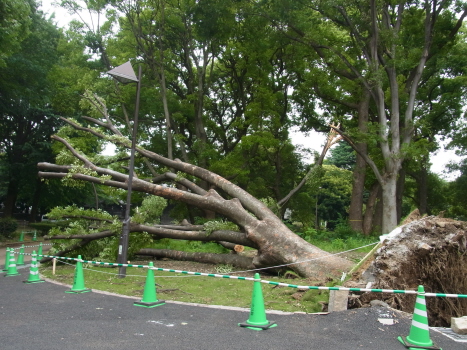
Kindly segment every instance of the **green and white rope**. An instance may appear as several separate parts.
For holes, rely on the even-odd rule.
[[[340,252],[318,257],[297,262],[279,265],[261,268],[254,269],[250,270],[236,271],[231,273],[241,273],[258,271],[263,270],[276,268],[289,266],[312,261],[328,258],[334,256],[340,255],[353,251],[380,243],[381,242],[375,242],[359,247],[347,250],[347,251]]]
[[[377,289],[363,288],[332,287],[320,286],[297,285],[265,280],[258,280],[262,283],[276,286],[291,287],[289,288],[316,290],[363,292],[385,293],[402,294],[423,295],[427,297],[438,297],[461,298],[467,298],[467,294],[439,293],[420,293],[414,290]],[[247,277],[226,275],[211,273],[196,272],[172,269],[158,268],[153,266],[115,263],[92,261],[82,259],[47,255],[40,255],[36,254],[37,256],[50,258],[54,258],[60,260],[78,261],[84,263],[88,263],[96,265],[119,267],[149,268],[153,270],[197,276],[202,276],[218,278],[242,280],[257,281],[252,277]],[[27,255],[33,255],[28,253],[21,253]]]
[[[22,247],[24,246],[18,247],[13,247],[10,249],[18,250],[16,249],[27,248],[31,248],[40,247],[40,244],[36,245],[26,246]],[[48,244],[42,244],[42,246],[44,246],[53,245],[50,243],[46,243]],[[15,254],[17,254],[16,252]]]

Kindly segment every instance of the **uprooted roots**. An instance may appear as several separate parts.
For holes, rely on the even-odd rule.
[[[378,277],[378,282],[371,288],[406,289],[417,289],[418,285],[423,285],[426,292],[464,294],[467,290],[467,281],[465,274],[467,263],[467,252],[462,252],[453,246],[436,249],[429,254],[422,256],[414,254],[401,264],[398,276],[381,273]],[[467,314],[467,299],[461,298],[426,297],[428,316],[430,326],[446,327],[450,325],[451,317],[460,317]],[[392,307],[413,314],[416,295],[400,294],[386,294],[366,293],[360,297],[360,302],[364,304],[374,299],[382,299]]]

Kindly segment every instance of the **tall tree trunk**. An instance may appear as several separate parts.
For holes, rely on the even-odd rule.
[[[366,171],[367,165],[365,160],[359,153],[367,154],[367,143],[356,143],[355,145],[358,149],[356,156],[356,162],[353,174],[353,180],[351,201],[349,211],[349,224],[352,229],[359,232],[363,232],[363,194],[364,192]],[[359,104],[357,114],[358,112],[358,127],[360,132],[365,133],[368,131],[368,125],[370,93],[367,89],[364,88],[362,99]]]
[[[371,187],[369,196],[366,203],[366,208],[365,213],[363,219],[363,234],[367,235],[371,234],[373,229],[373,224],[376,210],[375,209],[377,205],[377,201],[381,194],[380,191],[381,187],[376,180]]]
[[[41,193],[43,186],[43,182],[39,179],[37,179],[34,193],[32,201],[31,210],[29,217],[29,222],[36,222],[36,219],[39,215],[39,205],[41,194]]]
[[[397,223],[401,223],[402,211],[403,197],[405,185],[406,175],[406,171],[404,167],[402,167],[399,173],[399,175],[397,181],[396,199],[397,207]]]
[[[383,235],[391,232],[398,224],[397,217],[397,172],[387,173],[382,186],[382,201],[383,205],[382,220],[382,225],[381,229]]]
[[[430,214],[428,208],[428,172],[426,166],[422,166],[418,173],[417,185],[418,185],[417,193],[419,205],[418,206],[419,211],[421,216],[425,215],[426,214]]]
[[[12,217],[15,210],[19,187],[19,181],[17,177],[12,177],[8,185],[7,191],[6,198],[4,202],[4,208],[3,217]]]
[[[371,232],[381,234],[382,232],[383,210],[382,194],[382,190],[379,186],[378,196],[376,200],[376,204],[375,207],[373,214],[372,225]]]

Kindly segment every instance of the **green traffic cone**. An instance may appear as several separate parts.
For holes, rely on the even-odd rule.
[[[260,277],[258,273],[256,273],[254,278],[255,278],[253,289],[252,300],[249,319],[246,322],[237,324],[240,326],[254,330],[265,330],[269,328],[275,327],[278,325],[272,321],[270,322],[267,320],[264,306],[264,302],[263,295],[261,287]]]
[[[75,294],[89,292],[92,290],[90,289],[85,288],[84,280],[84,276],[82,266],[82,261],[81,255],[79,255],[75,270],[73,286],[72,287],[69,291],[64,291],[67,293],[71,293]]]
[[[5,272],[8,271],[8,268],[10,256],[10,248],[6,248],[6,252],[4,268],[5,269],[1,270]]]
[[[14,254],[15,253],[13,247],[10,251],[10,256],[9,261],[8,270],[5,276],[5,277],[16,276],[20,275],[17,270],[16,265]]]
[[[414,312],[412,320],[411,328],[408,336],[404,337],[399,336],[398,339],[406,348],[411,349],[441,350],[442,349],[434,345],[430,337],[428,322],[428,318],[425,298],[424,293],[424,288],[421,284],[418,288],[418,294],[416,299]]]
[[[27,281],[22,281],[25,283],[31,284],[32,283],[38,283],[45,282],[45,281],[40,279],[39,274],[37,262],[37,256],[35,251],[33,251],[32,254],[29,277]]]
[[[142,300],[133,303],[135,304],[132,305],[144,307],[151,308],[165,304],[165,300],[157,300],[154,273],[153,266],[153,262],[150,262],[147,274],[144,291]]]
[[[20,233],[19,242],[23,242],[24,240],[24,232],[23,231]]]
[[[42,242],[40,242],[37,255],[37,262],[38,266],[40,265],[40,261],[42,258],[43,250],[43,246]]]
[[[33,232],[33,236],[32,241],[37,241],[37,232],[35,229]]]
[[[20,249],[16,263],[17,267],[18,266],[26,265],[24,263],[24,244],[23,244]]]

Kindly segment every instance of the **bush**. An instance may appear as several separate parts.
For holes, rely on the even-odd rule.
[[[6,239],[10,239],[14,237],[14,232],[17,230],[18,226],[17,220],[7,217],[8,218],[4,218],[0,219],[0,238]]]

